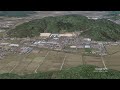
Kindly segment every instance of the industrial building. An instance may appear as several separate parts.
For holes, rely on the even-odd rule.
[[[65,33],[63,34],[59,34],[60,37],[73,37],[77,35],[74,33]]]
[[[40,37],[45,38],[49,38],[51,34],[52,33],[40,33]]]

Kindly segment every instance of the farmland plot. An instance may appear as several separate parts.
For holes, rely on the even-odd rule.
[[[107,64],[108,68],[118,70],[120,70],[120,52],[116,53],[112,55],[106,56],[104,59],[106,63],[106,66]]]
[[[55,70],[59,70],[60,67],[64,58],[64,53],[62,52],[51,51],[45,59],[45,62],[39,67],[38,71],[48,71]]]
[[[48,50],[42,50],[39,52],[39,56],[44,57],[45,57],[45,56],[48,52]]]
[[[8,73],[20,62],[18,61],[11,61],[11,62],[4,66],[0,71],[0,73]]]
[[[0,62],[0,73],[7,73],[17,64],[22,60],[23,56],[21,55],[15,54],[11,54],[7,56],[2,60]],[[24,56],[25,56],[25,55],[24,54]]]
[[[66,57],[66,59],[64,64],[63,69],[73,67],[78,66],[83,64],[82,60],[82,56],[80,55],[72,54],[68,54],[67,52]]]
[[[31,59],[24,59],[20,62],[19,63],[15,69],[12,71],[15,73],[22,73],[22,71],[25,67],[29,66],[28,65],[31,61]]]
[[[85,64],[90,65],[94,65],[100,67],[104,67],[100,57],[90,56],[84,56],[84,58]]]
[[[40,63],[41,65],[44,60],[44,57],[37,57],[33,59],[29,65],[25,68],[24,68],[23,72],[26,73],[34,73],[35,70]]]
[[[120,52],[120,45],[116,45],[112,46],[106,46],[106,47],[108,54],[113,54],[117,52]]]

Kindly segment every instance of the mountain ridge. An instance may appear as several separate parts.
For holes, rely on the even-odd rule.
[[[86,17],[81,15],[71,14],[73,15],[69,15],[55,16],[56,17],[51,16],[40,19],[36,19],[26,23],[22,24],[18,26],[14,29],[10,30],[8,33],[9,36],[16,37],[30,37],[39,36],[39,34],[44,32],[45,31],[52,33],[60,33],[62,29],[63,30],[66,32],[83,31],[82,36],[86,36],[93,39],[94,40],[98,40],[98,41],[102,40],[107,41],[115,41],[120,40],[120,25],[117,24],[113,22],[106,19],[101,19],[95,20],[89,19]]]

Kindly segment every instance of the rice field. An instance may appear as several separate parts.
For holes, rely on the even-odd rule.
[[[81,53],[73,54],[75,53],[58,52],[59,51],[45,50],[44,49],[36,52],[32,52],[28,54],[12,54],[12,53],[4,58],[3,60],[0,60],[0,74],[5,73],[25,74],[29,74],[39,72],[56,71],[58,71],[75,67],[82,65],[92,65],[103,68],[104,66],[100,56],[90,56],[82,55]],[[109,55],[103,57],[103,61],[104,60],[106,65],[108,69],[111,69],[120,70],[120,52],[119,52]],[[112,53],[116,51],[114,51],[109,51],[109,53]],[[113,49],[108,49],[111,50]],[[113,48],[112,46],[111,48]],[[118,48],[117,46],[116,48]]]

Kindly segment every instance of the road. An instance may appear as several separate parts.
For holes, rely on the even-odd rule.
[[[64,64],[66,59],[66,54],[63,60],[62,65],[61,64],[60,70],[62,70]]]
[[[101,55],[100,53],[101,57],[101,59],[105,69],[107,69],[106,65],[104,61],[103,56],[106,52],[106,50],[103,44],[104,43],[100,43],[99,45],[100,49],[99,47],[100,51]]]
[[[41,64],[39,64],[35,70],[35,72],[36,74],[38,69],[41,65],[42,64],[43,64],[46,58],[50,52],[51,51],[48,51],[44,58],[44,59]]]

